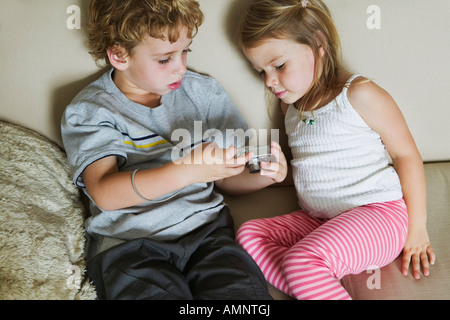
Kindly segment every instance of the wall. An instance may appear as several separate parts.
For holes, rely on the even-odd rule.
[[[450,114],[450,96],[448,76],[450,72],[450,38],[447,33],[450,28],[450,0],[327,0],[341,36],[345,61],[350,70],[366,75],[383,87],[395,98],[406,118],[425,161],[450,160],[450,135],[447,124]],[[83,45],[84,35],[82,27],[86,16],[88,0],[0,0],[0,69],[2,73],[0,85],[0,118],[24,125],[40,132],[60,144],[59,120],[65,107],[80,89],[100,75],[101,71],[96,66]],[[262,84],[237,47],[235,33],[238,20],[249,0],[199,0],[206,20],[192,46],[193,51],[189,57],[189,66],[194,70],[212,75],[222,83],[251,126],[255,128],[262,128],[272,126],[267,114],[267,105]]]

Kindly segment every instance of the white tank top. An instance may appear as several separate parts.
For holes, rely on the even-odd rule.
[[[293,157],[292,163],[294,180],[300,207],[314,216],[320,218],[332,218],[350,209],[367,204],[397,200],[402,198],[401,186],[397,173],[389,164],[385,148],[379,135],[369,127],[352,106],[347,96],[348,86],[359,75],[354,75],[349,80],[347,84],[339,95],[327,105],[313,112],[303,112],[301,118],[298,110],[292,104],[288,108],[285,119],[286,131]]]

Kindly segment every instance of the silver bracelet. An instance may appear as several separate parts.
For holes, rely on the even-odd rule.
[[[159,203],[164,202],[174,197],[180,193],[184,188],[181,189],[172,195],[166,198],[159,200],[151,200],[147,199],[140,194],[137,189],[135,185],[135,174],[141,169],[137,169],[133,171],[132,176],[132,186],[136,194],[143,200],[147,202],[154,203]]]
[[[138,191],[135,185],[135,174],[140,170],[138,169],[137,169],[133,171],[132,176],[132,186],[136,194],[143,200],[147,202],[149,202],[152,200],[149,200],[142,196]]]

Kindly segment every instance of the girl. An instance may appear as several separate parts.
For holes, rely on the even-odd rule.
[[[368,269],[385,266],[394,260],[403,249],[402,274],[407,275],[411,259],[414,277],[418,279],[421,263],[424,275],[429,275],[429,263],[434,264],[435,258],[426,227],[426,200],[425,179],[422,160],[400,110],[389,94],[372,82],[359,75],[352,75],[343,69],[339,56],[339,38],[328,9],[321,0],[257,0],[249,7],[241,28],[241,44],[245,55],[260,74],[269,90],[280,99],[292,158],[293,180],[302,210],[280,217],[249,221],[238,230],[237,239],[256,261],[271,284],[297,299],[351,299],[338,280],[348,274],[356,274]],[[392,159],[393,168],[389,165],[385,149]]]

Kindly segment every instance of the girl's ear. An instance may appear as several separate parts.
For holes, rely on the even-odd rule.
[[[110,64],[116,69],[120,71],[125,71],[128,67],[129,57],[125,49],[119,46],[120,45],[116,45],[111,48],[107,50],[107,53]]]
[[[323,57],[327,49],[328,43],[326,36],[319,30],[317,30],[316,33],[316,40],[319,50],[320,56]]]

